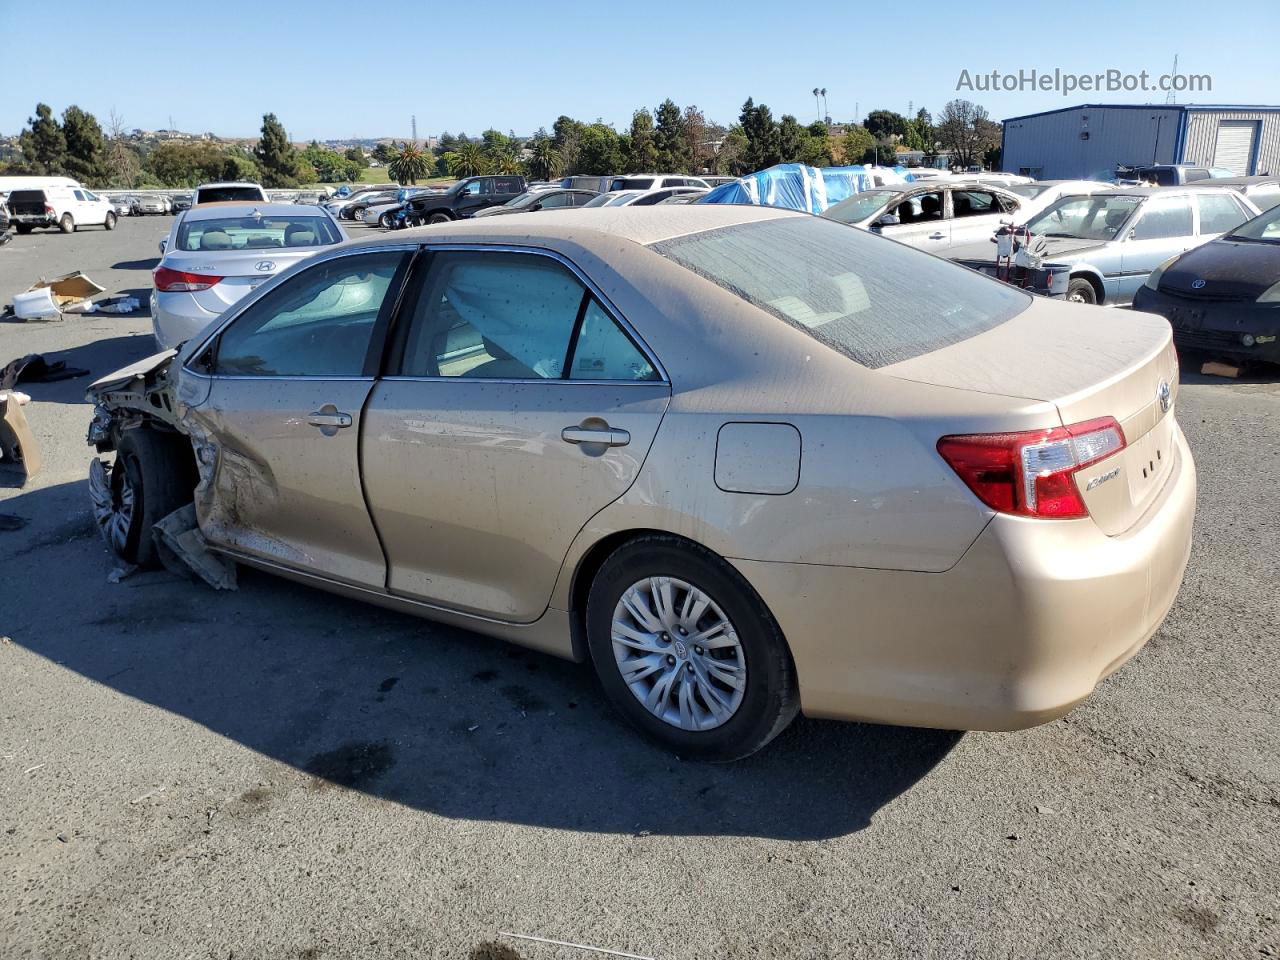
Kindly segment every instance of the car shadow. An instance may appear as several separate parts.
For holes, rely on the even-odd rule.
[[[1179,349],[1180,384],[1219,385],[1244,384],[1248,385],[1275,384],[1280,377],[1280,365],[1243,358],[1222,358],[1206,352]],[[1208,362],[1219,362],[1230,368],[1236,368],[1239,374],[1234,377],[1202,373],[1202,367]]]
[[[158,352],[153,335],[139,334],[106,338],[66,350],[45,352],[43,356],[48,363],[64,362],[67,368],[77,368],[89,371],[77,377],[49,382],[23,382],[16,387],[37,401],[53,403],[83,403],[86,387],[95,380],[136,361]],[[0,358],[0,367],[18,357]]]
[[[731,835],[810,840],[842,836],[867,826],[878,810],[925,777],[959,741],[961,733],[799,719],[776,741],[748,760],[720,765],[686,762],[638,737],[605,703],[589,666],[573,664],[456,629],[372,607],[242,568],[238,592],[216,592],[163,571],[137,573],[115,585],[106,581],[113,564],[88,514],[85,481],[29,491],[0,504],[3,511],[29,521],[18,531],[0,534],[0,555],[20,599],[2,618],[13,643],[113,690],[191,721],[295,769],[275,790],[351,789],[451,818],[498,821],[572,830],[642,835]]]
[[[153,270],[158,264],[161,257],[157,256],[151,258],[118,262],[112,265],[112,269],[119,270]]]

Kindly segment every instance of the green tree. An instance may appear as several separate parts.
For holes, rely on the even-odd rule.
[[[756,105],[750,97],[744,104],[739,119],[747,145],[742,161],[748,170],[757,171],[781,162],[778,125],[773,119],[770,109],[764,104]]]
[[[106,182],[108,176],[106,143],[101,127],[93,115],[82,110],[73,104],[63,112],[62,131],[66,145],[66,153],[63,166],[68,175],[90,186],[99,186]]]
[[[528,173],[532,178],[540,180],[549,180],[557,176],[562,169],[563,161],[550,138],[544,132],[542,136],[535,137],[530,146],[530,156],[526,162]]]
[[[642,108],[634,112],[630,128],[625,170],[631,173],[656,172],[659,166],[658,151],[655,144],[653,117],[647,109]]]
[[[553,143],[563,160],[565,174],[573,174],[578,172],[578,158],[580,141],[586,125],[565,115],[560,115],[553,125]]]
[[[859,164],[868,162],[868,156],[875,148],[875,139],[865,127],[855,124],[848,127],[840,143],[845,164]]]
[[[346,161],[356,169],[357,175],[350,179],[359,179],[359,172],[369,167],[368,158],[361,147],[357,146],[352,146],[347,149],[344,154]]]
[[[991,151],[998,150],[1001,137],[1001,125],[991,121],[985,108],[966,100],[958,99],[946,103],[935,132],[940,145],[951,153],[952,165],[964,168],[981,163]]]
[[[253,156],[242,149],[233,147],[228,150],[223,161],[222,171],[219,178],[226,181],[261,182],[262,178],[261,170]]]
[[[430,175],[433,165],[431,153],[405,141],[397,154],[388,165],[388,174],[399,184],[416,184],[419,179],[425,179]]]
[[[659,105],[654,116],[654,145],[657,151],[660,171],[673,173],[688,172],[692,158],[689,152],[685,131],[683,114],[681,110],[669,97]]]
[[[19,139],[20,147],[27,164],[38,167],[45,175],[61,173],[66,157],[67,144],[62,130],[48,105],[39,102],[36,108],[36,116],[28,120],[28,128],[22,132]]]
[[[296,149],[290,141],[283,126],[273,113],[264,114],[260,140],[254,152],[262,171],[264,185],[268,187],[286,188],[296,186],[300,180],[299,159]]]
[[[788,163],[800,161],[806,135],[805,131],[793,115],[783,115],[778,126],[778,139],[780,161]]]
[[[375,146],[372,152],[373,158],[379,162],[385,165],[391,162],[396,155],[396,150],[393,144],[379,142]],[[448,137],[448,134],[443,135]]]
[[[868,114],[863,125],[870,134],[878,140],[886,140],[895,136],[902,137],[907,131],[907,120],[901,115],[890,110],[879,109]]]
[[[583,174],[605,175],[615,173],[623,169],[624,163],[620,141],[617,133],[610,127],[602,123],[596,123],[584,128],[580,138],[577,169]]]
[[[462,178],[481,175],[487,172],[489,168],[489,162],[482,148],[478,144],[468,141],[458,145],[449,164],[449,173],[456,178]]]
[[[694,173],[703,173],[711,168],[714,152],[708,141],[708,125],[704,114],[694,105],[690,105],[685,108],[682,122],[689,170]]]

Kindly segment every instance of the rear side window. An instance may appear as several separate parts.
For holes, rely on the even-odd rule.
[[[969,338],[1000,325],[1024,310],[1032,300],[1027,294],[952,263],[827,219],[797,216],[737,225],[659,242],[650,248],[871,369],[900,362]]]
[[[1168,199],[1157,197],[1149,201],[1141,217],[1133,231],[1132,240],[1164,239],[1191,236],[1194,232],[1189,198]]]
[[[1216,234],[1230,231],[1249,218],[1231,195],[1202,194],[1197,197],[1200,216],[1200,234]]]

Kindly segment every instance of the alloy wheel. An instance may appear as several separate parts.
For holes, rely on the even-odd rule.
[[[745,652],[733,624],[712,597],[692,584],[671,577],[653,576],[635,582],[623,592],[614,609],[611,631],[612,647],[617,668],[630,691],[652,715],[682,730],[703,731],[714,729],[731,720],[741,705],[746,691],[747,671]]]

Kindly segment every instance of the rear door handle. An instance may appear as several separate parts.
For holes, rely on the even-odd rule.
[[[572,426],[563,428],[561,433],[562,439],[568,443],[577,444],[591,443],[613,447],[628,445],[631,439],[628,431],[615,428],[601,428],[595,429]]]
[[[940,232],[937,232],[929,235],[929,239],[939,240],[944,238],[944,234]]]
[[[318,411],[311,413],[308,417],[308,423],[313,426],[325,428],[346,428],[352,425],[352,418],[350,414],[339,412]]]

